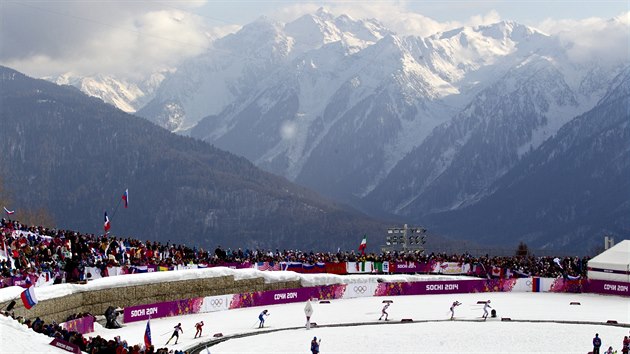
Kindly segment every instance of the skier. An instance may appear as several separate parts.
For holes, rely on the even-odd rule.
[[[388,321],[388,314],[386,310],[387,310],[390,305],[389,301],[382,309],[381,314],[381,315],[378,320],[381,320],[384,315],[385,317],[385,321]]]
[[[168,345],[171,339],[176,338],[175,344],[177,344],[179,337],[180,330],[183,335],[183,330],[181,326],[181,323],[179,323],[175,326],[174,327],[174,331],[172,335],[166,343],[165,345]]]
[[[311,349],[310,349],[312,354],[318,354],[319,352],[319,347],[321,342],[321,338],[320,340],[317,340],[317,336],[316,338],[315,336],[311,342]]]
[[[456,307],[462,304],[458,301],[454,301],[456,302],[453,302],[451,307],[450,308],[451,315],[450,319],[453,320],[454,318],[454,311],[455,307]]]
[[[628,354],[630,351],[630,338],[627,336],[625,336],[622,343],[622,354]]]
[[[259,328],[264,328],[265,316],[269,316],[269,313],[267,309],[265,309],[259,314],[258,318],[260,322],[259,323]]]
[[[491,301],[489,299],[484,305],[483,311],[484,311],[483,317],[484,321],[487,319],[488,313],[488,308],[493,308],[489,305]]]
[[[312,316],[313,310],[311,302],[311,299],[309,298],[305,306],[304,312],[306,317],[306,329],[309,330],[310,328],[310,317]]]
[[[597,332],[595,336],[593,339],[593,354],[600,354],[601,338],[600,340],[599,336]]]
[[[204,326],[204,322],[202,321],[199,322],[195,324],[196,332],[194,338],[197,338],[197,336],[201,337],[202,333],[202,327]]]
[[[605,351],[604,354],[616,354],[616,351],[613,351],[613,350],[612,346],[609,346],[608,350]]]

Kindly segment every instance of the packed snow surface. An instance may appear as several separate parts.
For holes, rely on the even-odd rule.
[[[305,326],[304,302],[264,307],[270,311],[265,329],[258,329],[257,316],[264,308],[258,307],[150,320],[153,343],[157,348],[164,347],[176,324],[180,322],[184,331],[177,345],[168,345],[170,349],[187,349],[212,340],[215,333],[221,333],[225,336],[248,333],[257,335],[231,339],[209,347],[210,353],[309,353],[309,341],[315,336],[322,339],[321,353],[587,353],[592,349],[591,341],[596,332],[602,339],[604,348],[611,346],[620,352],[623,336],[630,334],[630,328],[590,324],[514,322],[520,320],[603,322],[614,320],[626,324],[630,324],[630,301],[626,298],[588,294],[522,293],[476,293],[472,294],[381,297],[334,300],[327,304],[313,302],[314,312],[311,321],[320,325],[310,330],[301,327]],[[233,270],[219,268],[112,277],[91,282],[86,286],[96,289],[106,286],[121,286],[152,281],[169,281],[213,275],[237,275],[241,278],[264,276],[267,282],[300,279],[305,286],[327,284],[336,282],[353,283],[363,278],[373,278],[390,281],[419,280],[435,280],[436,276],[341,276],[321,274],[301,275],[291,272],[262,272],[254,270]],[[0,316],[0,347],[3,353],[53,353],[61,351],[48,345],[51,339],[35,333],[16,322]],[[93,336],[100,335],[111,340],[118,335],[131,345],[142,343],[146,321],[127,323],[120,330],[106,329],[96,323]],[[491,307],[497,311],[497,318],[479,321],[484,309],[476,302],[491,300]],[[385,299],[394,301],[389,308],[389,322],[378,321]],[[57,286],[38,289],[42,297],[53,297],[67,291],[54,290]],[[195,333],[194,324],[202,320],[205,324],[202,339],[192,339]],[[454,300],[462,302],[455,312],[456,321],[449,321],[449,307]],[[401,318],[429,322],[401,323]],[[334,324],[348,324],[341,327],[321,327]],[[512,322],[499,321],[503,317],[510,317]],[[0,290],[0,295],[6,294],[9,289]],[[268,330],[282,330],[272,333],[264,333]],[[578,301],[582,305],[569,305]]]

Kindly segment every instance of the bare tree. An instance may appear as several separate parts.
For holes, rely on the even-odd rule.
[[[525,243],[521,241],[517,247],[515,255],[521,257],[525,257],[529,255],[529,251],[528,247]]]

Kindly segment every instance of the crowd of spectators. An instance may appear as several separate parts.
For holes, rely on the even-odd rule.
[[[85,267],[99,267],[102,276],[107,276],[107,267],[129,267],[151,265],[171,268],[175,266],[195,264],[209,266],[263,262],[298,262],[310,264],[329,262],[360,262],[364,261],[385,262],[454,262],[480,266],[490,274],[490,270],[497,267],[502,268],[504,276],[577,277],[586,275],[588,258],[572,257],[537,257],[532,255],[516,256],[473,256],[466,253],[462,254],[428,253],[419,251],[375,253],[362,254],[354,251],[322,252],[307,252],[296,250],[274,250],[224,249],[219,246],[213,251],[195,247],[150,241],[145,242],[135,239],[81,233],[74,231],[23,225],[17,221],[2,219],[0,223],[0,255],[7,254],[13,259],[13,266],[7,258],[0,260],[0,277],[17,277],[46,272],[54,279],[54,283],[86,281]]]
[[[15,320],[36,332],[40,333],[52,338],[56,338],[75,345],[83,352],[94,354],[187,354],[187,351],[170,350],[166,347],[162,348],[155,348],[153,345],[147,349],[141,344],[133,345],[128,344],[126,340],[122,340],[118,335],[112,339],[106,339],[100,336],[88,337],[75,331],[69,331],[56,322],[48,323],[38,317],[33,320],[24,318],[21,316],[15,316],[13,312],[4,311],[2,314]],[[88,313],[69,315],[69,320],[93,315]]]

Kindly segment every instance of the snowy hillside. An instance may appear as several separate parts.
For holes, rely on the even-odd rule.
[[[520,239],[536,247],[567,250],[594,249],[601,244],[601,235],[625,234],[628,227],[627,217],[629,210],[628,196],[630,168],[630,115],[628,110],[630,94],[630,66],[610,82],[609,89],[595,107],[567,123],[539,147],[526,155],[489,188],[493,193],[479,202],[466,208],[438,214],[428,217],[429,222],[455,237],[464,233],[475,236],[477,240],[490,243],[508,243],[513,240],[504,236],[518,229]]]
[[[79,77],[69,73],[57,77],[46,79],[60,85],[69,85],[77,87],[84,93],[90,96],[101,98],[104,102],[109,103],[126,112],[131,113],[135,112],[146,104],[153,96],[155,90],[164,79],[167,73],[154,73],[147,78],[139,82],[132,80],[116,78],[112,76],[98,75],[91,77]]]

